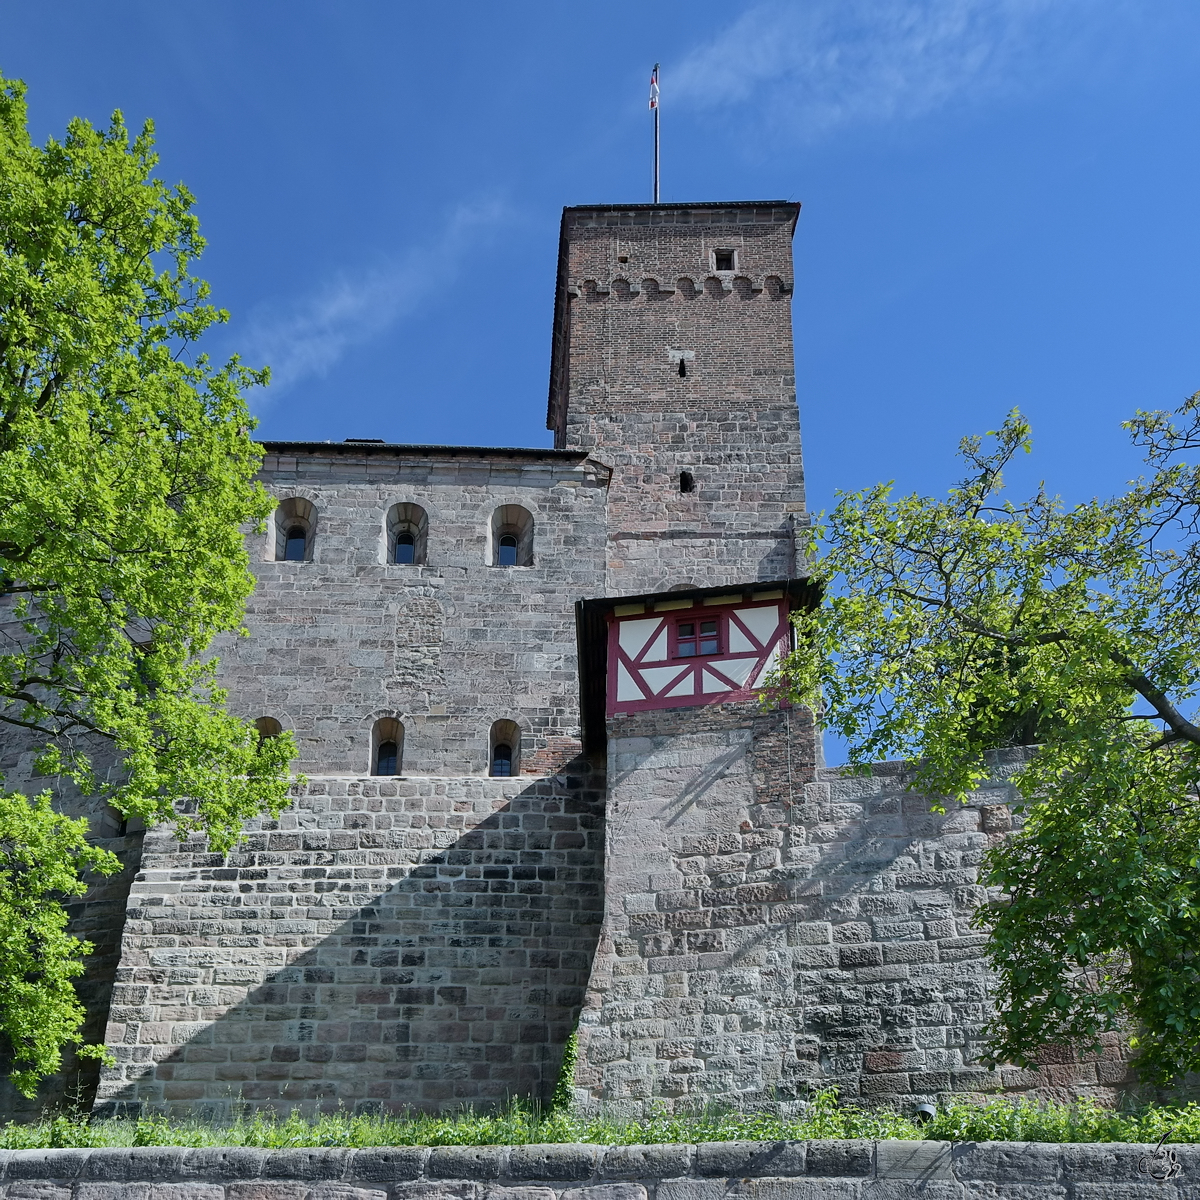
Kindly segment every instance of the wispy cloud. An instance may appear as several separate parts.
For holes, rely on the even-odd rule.
[[[351,348],[379,336],[416,308],[433,286],[440,290],[459,271],[468,252],[508,217],[507,209],[497,201],[458,208],[432,241],[412,245],[382,266],[355,273],[343,273],[300,300],[281,305],[266,304],[253,311],[241,341],[245,362],[270,365],[273,380],[260,405],[269,404],[297,383],[309,377],[324,377]]]
[[[773,0],[753,7],[709,41],[693,50],[664,80],[664,100],[697,109],[755,104],[765,122],[783,126],[804,141],[817,140],[843,125],[917,117],[952,103],[965,103],[1025,92],[1060,78],[1071,65],[1090,61],[1100,31],[1111,40],[1114,27],[1136,13],[1129,0],[888,0]]]

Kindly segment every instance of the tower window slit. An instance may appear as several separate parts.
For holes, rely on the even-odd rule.
[[[518,541],[515,535],[507,534],[499,538],[497,560],[499,566],[513,566],[517,564]]]
[[[414,534],[405,532],[398,535],[396,539],[395,562],[399,564],[411,564],[415,562],[416,552],[416,540]]]
[[[286,536],[284,557],[284,561],[305,561],[307,536],[305,529],[301,526],[294,526],[288,529]]]
[[[681,493],[691,493],[695,491],[695,482],[693,474],[689,471],[684,470],[680,472],[679,481],[679,489]]]
[[[491,773],[493,777],[510,777],[512,773],[512,747],[505,743],[499,743],[494,746]]]
[[[380,776],[388,776],[397,774],[397,763],[398,751],[397,742],[388,740],[379,744],[377,752],[376,768],[374,774]]]
[[[686,364],[685,360],[681,357],[678,361],[678,376],[682,378],[687,376]]]

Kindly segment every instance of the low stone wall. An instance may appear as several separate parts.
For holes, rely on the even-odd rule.
[[[1087,1200],[1191,1200],[1200,1196],[1200,1145],[1161,1149],[1149,1145],[1104,1144],[958,1143],[897,1141],[740,1142],[610,1147],[574,1144],[480,1147],[261,1150],[238,1148],[165,1148],[17,1151],[0,1152],[0,1194],[6,1200],[462,1200],[863,1200],[951,1199],[1032,1200],[1036,1197]]]

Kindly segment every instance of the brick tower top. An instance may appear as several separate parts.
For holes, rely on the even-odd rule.
[[[607,591],[611,595],[792,577],[796,574],[795,527],[804,520],[803,476],[795,388],[790,303],[793,286],[791,242],[800,206],[794,202],[770,202],[565,208],[561,230],[548,419],[557,447],[584,450],[613,469],[607,529]]]

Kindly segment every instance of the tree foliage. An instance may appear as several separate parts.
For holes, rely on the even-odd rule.
[[[83,972],[81,957],[91,952],[91,945],[66,933],[67,915],[59,899],[64,895],[81,895],[88,889],[83,874],[89,870],[108,876],[121,866],[115,854],[87,843],[87,819],[72,819],[54,811],[48,792],[30,798],[15,792],[0,792],[0,1032],[12,1049],[15,1066],[9,1078],[25,1096],[34,1096],[39,1079],[59,1069],[63,1045],[79,1045],[78,1032],[85,1015],[70,980]],[[80,1056],[104,1057],[103,1047],[79,1046]]]
[[[1030,427],[1013,412],[987,449],[978,437],[960,444],[969,475],[943,500],[913,495],[894,499],[887,484],[842,496],[811,548],[827,596],[819,609],[800,618],[798,648],[783,675],[794,697],[824,709],[823,723],[848,741],[853,768],[890,756],[913,760],[916,790],[961,799],[989,776],[986,754],[1000,746],[1036,742],[1039,746],[1013,780],[1023,800],[1021,829],[987,855],[985,877],[998,899],[977,911],[998,976],[997,1013],[990,1030],[993,1059],[1031,1066],[1046,1045],[1094,1048],[1105,1031],[1130,1030],[1144,1078],[1161,1082],[1200,1067],[1200,734],[1190,716],[1200,684],[1200,471],[1183,459],[1200,445],[1200,393],[1176,413],[1140,413],[1126,426],[1145,451],[1151,472],[1119,497],[1068,507],[1042,493],[1019,503],[1003,498],[1002,472],[1018,453],[1030,450]]]
[[[62,140],[35,147],[27,132],[23,85],[0,79],[0,730],[35,747],[39,772],[71,779],[83,792],[148,821],[175,819],[183,832],[202,830],[217,851],[233,845],[246,818],[285,805],[294,746],[290,734],[260,741],[252,725],[226,712],[210,649],[215,635],[239,631],[252,581],[242,532],[267,516],[272,500],[253,478],[262,460],[242,392],[267,377],[232,360],[216,368],[195,347],[200,336],[227,316],[207,302],[208,287],[189,270],[203,246],[188,190],[156,180],[151,125],[131,139],[118,112],[104,132],[75,119]],[[4,928],[6,958],[0,964],[0,1024],[37,1074],[46,1067],[73,1020],[63,989],[82,947],[61,933],[53,896],[79,891],[70,866],[100,868],[109,860],[83,847],[73,826],[37,798],[28,798],[28,815],[11,796],[2,813],[10,863],[46,853],[44,888],[28,890],[34,867],[2,875],[6,912],[24,895],[31,906],[24,921]],[[38,958],[25,991],[16,972],[23,952]],[[48,939],[19,952],[16,942]]]

